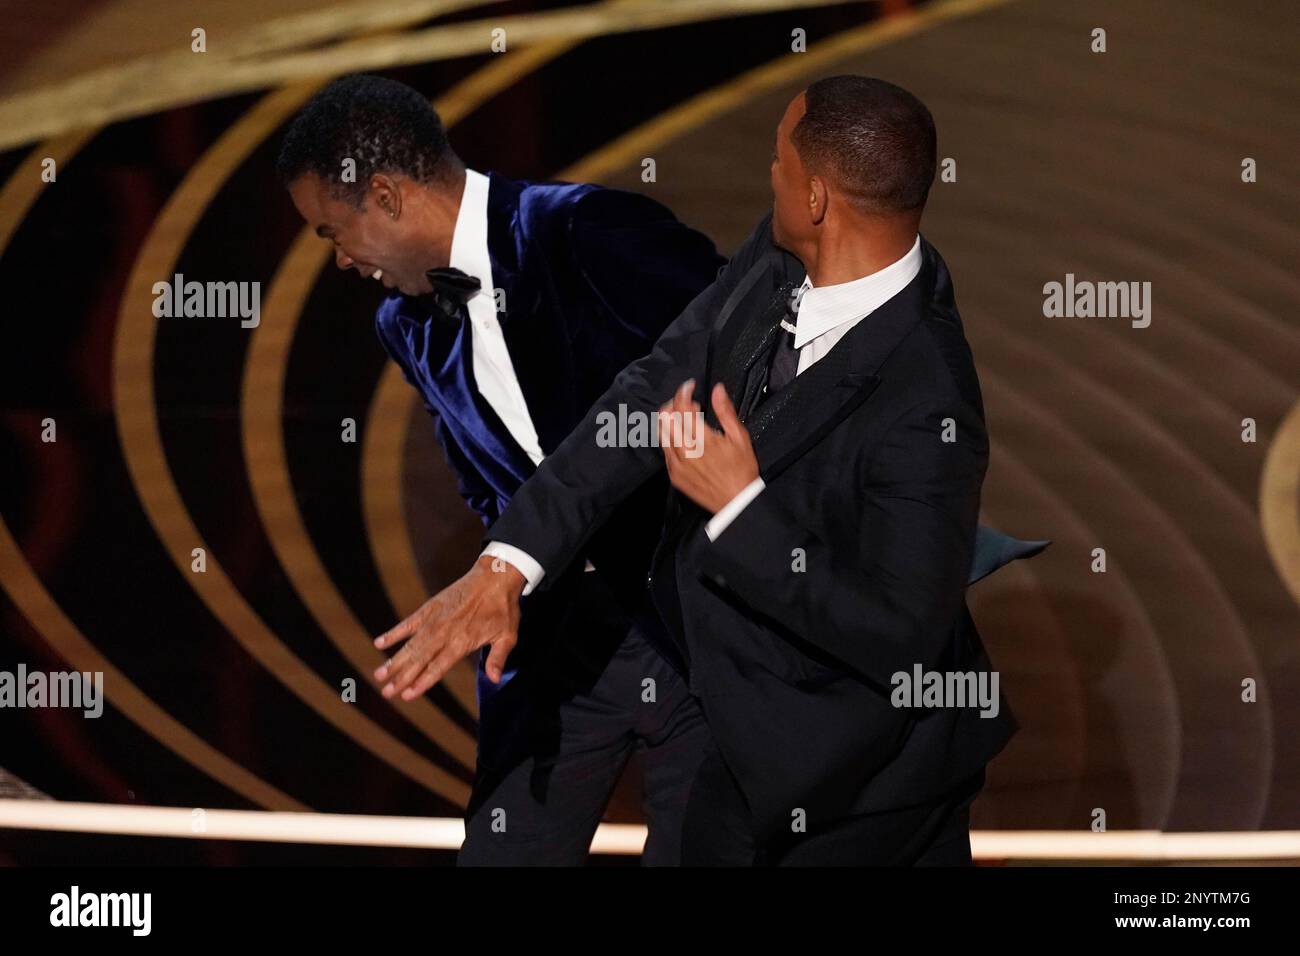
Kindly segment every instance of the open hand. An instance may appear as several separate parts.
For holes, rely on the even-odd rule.
[[[375,640],[375,646],[383,650],[405,641],[405,646],[373,674],[378,681],[387,681],[381,692],[386,699],[400,693],[404,700],[414,700],[439,681],[456,662],[488,643],[493,646],[484,667],[490,679],[499,683],[508,655],[516,643],[520,616],[519,599],[526,582],[522,574],[506,561],[482,555],[466,574],[424,603],[418,610]]]

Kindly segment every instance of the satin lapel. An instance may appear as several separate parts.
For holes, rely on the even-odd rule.
[[[837,355],[838,347],[830,352],[781,391],[758,408],[747,424],[762,476],[768,481],[823,439],[838,423],[868,398],[881,381],[876,375],[849,371],[850,358],[846,351]]]
[[[439,413],[457,423],[459,434],[473,436],[475,444],[510,471],[522,484],[533,472],[531,460],[510,435],[496,414],[478,392],[473,371],[470,324],[463,312],[459,328],[428,318],[422,321],[401,315],[399,322],[412,354],[421,358],[417,366],[430,380],[426,393],[434,399]],[[507,497],[514,489],[498,488]]]
[[[505,309],[496,312],[513,368],[544,454],[550,454],[568,434],[580,410],[574,407],[573,364],[560,318],[532,307],[536,291],[522,266],[522,252],[530,238],[530,226],[521,207],[521,197],[526,185],[489,173],[488,241],[494,284],[503,295]]]
[[[708,397],[716,380],[723,382],[732,401],[739,409],[748,406],[744,390],[747,374],[758,358],[771,344],[777,319],[774,310],[775,276],[774,259],[766,255],[746,273],[723,305],[711,331],[705,369],[705,387],[697,392],[705,411],[705,421],[712,427],[719,427]]]

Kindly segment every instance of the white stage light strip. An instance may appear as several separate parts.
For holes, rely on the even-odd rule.
[[[0,828],[197,839],[215,839],[314,844],[377,846],[454,850],[463,842],[463,823],[460,819],[311,813],[217,810],[0,799]],[[1300,831],[1261,831],[1182,833],[1155,831],[971,831],[972,855],[980,860],[1161,860],[1180,861],[1300,859]],[[644,825],[601,824],[591,847],[594,853],[639,855],[647,835]]]
[[[1300,859],[1300,831],[1167,832],[1155,830],[1135,830],[1098,833],[1087,831],[973,831],[971,835],[972,856],[977,859],[1136,861],[1216,861]]]
[[[462,819],[446,818],[178,808],[0,799],[0,828],[30,829],[160,837],[342,845],[385,846],[453,850],[459,848],[465,836]],[[593,841],[592,852],[640,855],[647,834],[643,825],[601,824]]]

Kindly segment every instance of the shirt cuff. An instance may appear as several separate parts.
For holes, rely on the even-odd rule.
[[[510,564],[524,576],[527,582],[521,596],[526,596],[531,593],[544,577],[544,570],[538,562],[525,552],[518,548],[503,542],[492,541],[487,544],[480,556],[486,555],[498,558]]]
[[[710,541],[714,541],[754,498],[765,488],[765,483],[761,477],[755,479],[743,489],[705,524],[705,532]]]

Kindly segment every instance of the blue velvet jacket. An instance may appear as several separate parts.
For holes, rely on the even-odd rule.
[[[507,348],[545,454],[552,452],[623,367],[648,352],[662,331],[715,277],[724,261],[708,238],[680,223],[666,207],[642,195],[590,185],[526,183],[489,174],[488,237],[494,284],[504,295],[505,310],[498,313]],[[395,294],[384,300],[375,317],[379,338],[437,420],[437,435],[469,504],[489,526],[535,467],[475,387],[469,325],[450,323],[431,316],[418,299]]]
[[[708,238],[680,223],[666,207],[640,194],[585,184],[544,184],[515,181],[489,173],[488,240],[493,282],[504,298],[504,310],[498,312],[505,342],[544,454],[551,454],[626,365],[647,353],[661,333],[716,276],[725,261]],[[396,294],[383,300],[375,319],[379,339],[435,419],[435,432],[470,507],[490,526],[536,467],[474,385],[470,324],[435,316],[420,298]],[[590,541],[584,554],[626,606],[650,609],[643,582],[660,530],[667,485],[663,477],[645,484]],[[550,603],[559,614],[564,599],[539,594],[526,600],[524,626],[542,627],[542,606]]]

